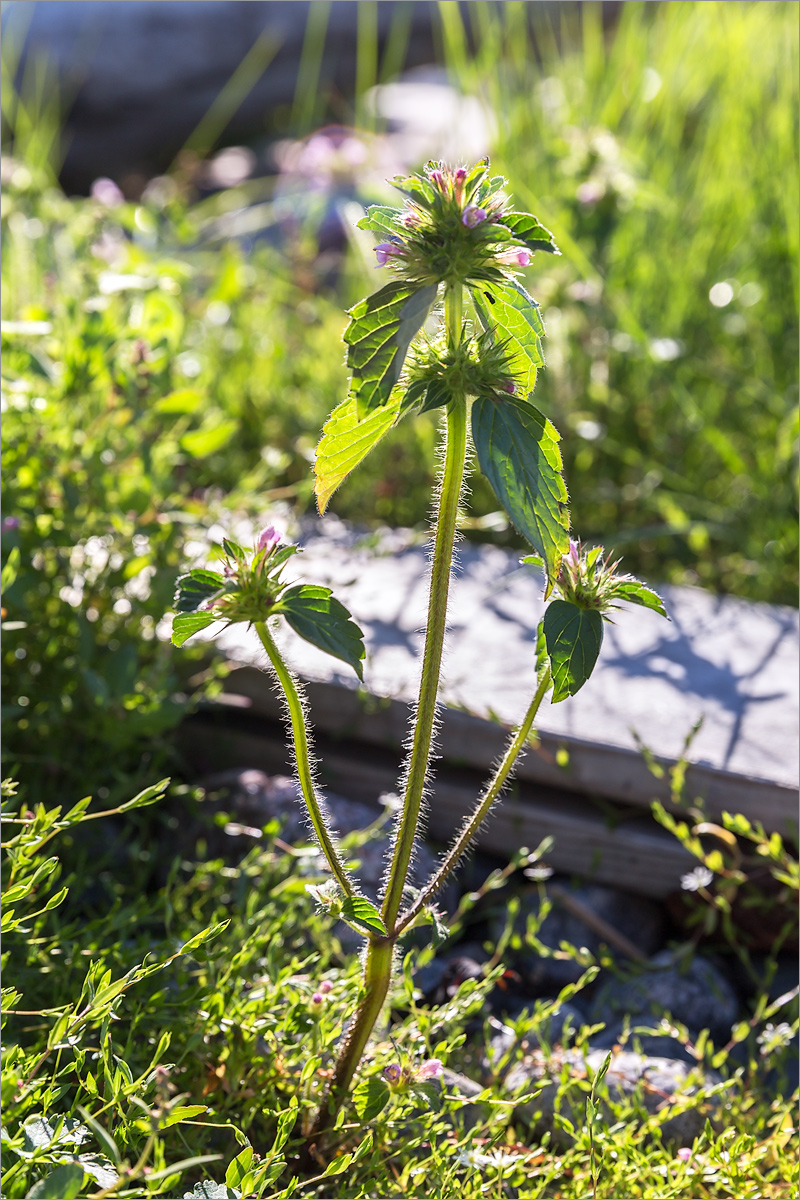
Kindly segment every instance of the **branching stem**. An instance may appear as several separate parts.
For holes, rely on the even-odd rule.
[[[321,803],[315,789],[309,753],[309,739],[306,727],[303,707],[294,677],[286,666],[275,642],[269,632],[265,622],[255,622],[255,629],[266,652],[287,702],[292,729],[297,771],[302,792],[317,839],[337,882],[347,896],[353,896],[355,891],[330,835],[323,816]]]
[[[397,935],[410,925],[423,910],[453,871],[479,831],[480,827],[500,793],[529,739],[535,718],[552,681],[549,667],[542,675],[533,698],[522,722],[512,736],[505,754],[494,775],[477,804],[473,812],[465,821],[460,832],[437,871],[410,908],[397,920],[396,929]]]

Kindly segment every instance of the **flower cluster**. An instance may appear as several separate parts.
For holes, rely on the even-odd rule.
[[[489,177],[488,158],[471,167],[450,168],[438,162],[428,163],[423,173],[391,181],[407,197],[401,210],[376,205],[358,225],[384,236],[375,249],[378,266],[392,267],[400,277],[422,284],[439,283],[497,282],[510,277],[514,269],[528,266],[536,249],[558,254],[551,234],[531,215],[511,211],[503,191],[504,177]]]
[[[619,601],[624,600],[653,610],[666,617],[667,613],[661,598],[632,575],[619,573],[620,560],[612,560],[610,555],[604,555],[602,545],[583,551],[580,541],[570,538],[568,552],[564,555],[554,584],[561,598],[584,610],[597,610],[608,620],[608,612],[619,607]],[[541,564],[541,559],[530,555],[524,562]]]
[[[271,525],[261,532],[251,554],[229,539],[223,541],[223,563],[221,573],[208,570],[194,570],[179,578],[176,585],[175,608],[178,613],[203,613],[229,622],[265,620],[277,602],[285,586],[280,579],[281,570],[290,557],[297,552],[297,547],[281,545],[281,535]]]
[[[466,329],[457,347],[451,346],[444,335],[435,340],[425,337],[411,349],[406,366],[406,401],[409,405],[423,399],[419,411],[423,412],[447,404],[453,395],[482,396],[500,401],[525,390],[515,377],[514,367],[508,356],[506,341],[496,340],[493,330],[473,338]]]

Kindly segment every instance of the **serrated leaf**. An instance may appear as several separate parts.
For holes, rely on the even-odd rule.
[[[290,588],[281,596],[279,608],[291,626],[300,637],[351,666],[361,680],[363,676],[362,660],[365,654],[362,631],[351,619],[348,610],[334,598],[330,589],[317,585],[302,584]]]
[[[562,460],[558,444],[560,436],[554,426],[534,407],[514,400],[498,401],[479,398],[472,407],[472,433],[480,467],[515,526],[542,555],[551,587],[560,566],[562,557],[569,550],[569,517],[566,488],[561,474]]]
[[[343,337],[348,346],[347,366],[352,370],[352,390],[360,417],[366,416],[371,410],[389,402],[392,391],[400,376],[410,343],[424,322],[436,295],[437,284],[422,287],[402,281],[393,281],[355,306],[350,312],[351,320]]]
[[[179,613],[192,613],[198,611],[201,605],[221,591],[225,586],[225,581],[222,575],[206,569],[195,569],[177,578],[173,607]]]
[[[386,234],[394,236],[403,232],[403,210],[384,205],[372,205],[367,208],[366,215],[357,222],[357,227],[380,234]]]
[[[361,932],[368,932],[383,937],[388,937],[388,931],[378,910],[374,904],[362,896],[349,896],[344,901],[341,911],[341,918]]]
[[[219,619],[208,613],[186,613],[175,616],[172,629],[172,645],[181,646],[192,636]]]
[[[568,601],[556,600],[547,607],[543,620],[543,629],[553,677],[552,703],[557,703],[577,693],[592,673],[600,651],[603,635],[603,623],[600,611],[583,609]]]
[[[472,289],[478,316],[485,330],[492,330],[496,341],[504,343],[511,370],[524,390],[529,393],[535,388],[538,367],[545,366],[540,338],[544,335],[544,327],[536,304],[526,291],[517,281],[489,286],[482,290]]]
[[[662,599],[658,594],[637,580],[621,580],[615,583],[613,591],[613,599],[619,599],[648,608],[669,619]]]
[[[390,181],[393,186],[411,197],[429,211],[435,203],[436,193],[433,185],[426,179],[416,176],[405,177],[397,176]]]
[[[333,493],[353,469],[362,462],[393,425],[397,418],[403,396],[400,389],[395,389],[386,404],[372,411],[359,421],[356,396],[350,396],[332,412],[325,423],[317,450],[314,469],[315,479],[315,492],[320,513],[324,512]]]
[[[26,1200],[72,1200],[77,1197],[82,1189],[84,1177],[84,1168],[75,1162],[57,1166],[48,1176],[34,1184],[32,1188],[26,1193]]]
[[[354,1106],[359,1117],[363,1121],[371,1121],[380,1114],[387,1105],[390,1095],[390,1089],[385,1081],[376,1076],[372,1076],[359,1082],[353,1093]]]
[[[502,225],[509,229],[517,240],[521,242],[529,249],[533,251],[543,251],[555,254],[560,254],[551,232],[542,225],[532,214],[512,212],[504,214],[501,219]]]

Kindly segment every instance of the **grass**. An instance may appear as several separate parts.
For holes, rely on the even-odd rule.
[[[320,869],[314,853],[286,854],[269,826],[247,851],[233,853],[228,818],[183,784],[161,806],[86,823],[79,810],[56,832],[80,796],[95,795],[90,813],[116,807],[167,770],[181,776],[170,733],[195,698],[218,687],[218,669],[198,652],[176,658],[156,635],[178,571],[200,551],[210,528],[279,510],[287,523],[312,509],[310,462],[323,419],[344,395],[343,306],[377,278],[353,252],[342,259],[334,284],[320,265],[313,222],[276,246],[207,240],[211,221],[256,194],[245,187],[198,204],[180,177],[119,208],[63,197],[53,177],[60,109],[35,71],[23,103],[4,72],[3,113],[16,135],[15,159],[3,161],[3,702],[5,771],[21,781],[5,798],[4,841],[4,1196],[120,1195],[395,1196],[579,1197],[593,1194],[610,1197],[788,1197],[797,1193],[796,1096],[764,1079],[787,1062],[779,1012],[754,998],[755,1027],[735,1053],[706,1044],[703,1064],[717,1063],[724,1083],[687,1163],[660,1137],[659,1120],[597,1088],[601,1118],[543,1137],[519,1118],[497,1079],[489,1080],[477,1113],[455,1095],[391,1094],[384,1109],[348,1112],[339,1153],[322,1179],[299,1169],[297,1115],[312,1106],[356,986],[356,968],[304,891]],[[530,6],[471,4],[466,32],[456,5],[441,6],[442,38],[455,81],[486,98],[498,121],[494,162],[561,243],[562,259],[531,272],[531,290],[542,303],[549,337],[536,399],[560,427],[577,532],[618,547],[636,572],[774,602],[796,602],[797,178],[797,4],[761,3],[624,5],[616,32],[604,41],[593,5],[576,28],[529,27]],[[419,524],[426,520],[437,433],[432,419],[390,436],[333,501],[338,514],[362,523]],[[492,1027],[471,1028],[487,984],[467,983],[444,1009],[424,1008],[410,981],[411,965],[427,952],[407,947],[405,981],[394,1001],[393,1023],[364,1069],[368,1080],[397,1056],[437,1055],[471,1073]],[[365,89],[401,55],[407,10],[399,9],[393,53],[377,66],[373,13],[365,4],[360,21],[359,113]],[[517,545],[497,520],[489,490],[475,478],[469,535]],[[316,79],[327,9],[318,5],[303,54],[303,79]],[[563,1113],[585,1105],[591,1081],[566,1075],[557,1082]],[[302,133],[323,115],[316,89],[313,103],[299,94],[293,118]],[[309,1001],[322,978],[334,985],[320,1012]],[[205,123],[203,146],[219,131]]]
[[[300,1123],[324,1083],[334,1043],[354,1002],[359,976],[355,956],[343,954],[334,927],[315,911],[305,885],[321,881],[320,859],[309,849],[287,853],[273,825],[243,840],[210,797],[189,793],[162,813],[161,851],[155,860],[144,813],[133,813],[125,840],[83,815],[62,816],[37,812],[32,823],[14,795],[5,797],[7,883],[3,958],[5,1045],[1,1086],[5,1114],[3,1196],[238,1196],[271,1197],[466,1196],[585,1197],[595,1187],[601,1197],[791,1197],[797,1182],[795,1096],[764,1079],[786,1061],[785,1037],[754,1035],[778,1019],[766,1005],[737,1056],[706,1041],[700,1052],[704,1067],[713,1060],[719,1074],[702,1081],[691,1102],[709,1117],[686,1162],[660,1133],[667,1112],[646,1115],[640,1094],[624,1100],[602,1083],[596,1084],[596,1120],[584,1121],[592,1078],[552,1065],[557,1115],[547,1133],[530,1124],[501,1081],[525,1049],[511,1050],[468,1107],[455,1084],[391,1092],[382,1081],[383,1066],[435,1056],[473,1076],[492,1027],[482,1016],[483,999],[496,977],[466,982],[445,1006],[422,1005],[410,972],[425,952],[406,945],[403,979],[394,997],[392,1022],[373,1045],[329,1163],[302,1167]],[[511,1024],[532,1041],[575,988],[566,988],[557,1001],[532,1003],[532,1012]],[[27,897],[19,897],[47,856],[58,865]],[[64,1173],[39,1186],[61,1167],[78,1175],[78,1189],[64,1192]],[[311,999],[324,980],[331,985],[320,1006]],[[579,1047],[591,1034],[585,1027],[575,1034]]]

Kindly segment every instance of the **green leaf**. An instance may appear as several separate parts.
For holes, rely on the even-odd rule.
[[[361,932],[368,932],[384,937],[388,937],[388,931],[377,908],[372,902],[361,896],[349,896],[343,903],[340,916],[343,920]]]
[[[529,249],[533,251],[543,251],[557,255],[561,254],[555,243],[552,233],[548,230],[531,214],[513,212],[504,214],[501,219],[503,225],[511,231],[517,240],[521,242]]]
[[[157,401],[153,407],[154,411],[166,414],[185,414],[194,412],[201,404],[203,400],[202,395],[194,389],[186,388],[171,392]]]
[[[178,613],[190,613],[197,612],[202,604],[219,593],[225,588],[226,582],[222,575],[206,569],[195,569],[181,576],[176,580],[176,588],[173,606]]]
[[[249,1172],[252,1163],[254,1152],[252,1146],[247,1146],[232,1160],[227,1169],[225,1179],[225,1183],[230,1187],[241,1187],[242,1182]]]
[[[324,512],[333,493],[353,469],[360,464],[388,431],[397,419],[402,399],[401,389],[395,389],[385,405],[375,409],[359,420],[356,397],[351,395],[331,413],[324,425],[321,439],[317,448],[314,470],[315,476],[315,492],[320,513]]]
[[[180,1106],[173,1109],[159,1121],[159,1128],[161,1129],[170,1127],[184,1121],[190,1120],[199,1115],[208,1112],[208,1106],[201,1104],[199,1105],[192,1105]],[[147,1129],[151,1128],[148,1123]]]
[[[464,181],[463,187],[464,205],[468,204],[479,186],[485,179],[489,169],[490,163],[489,157],[485,156],[474,165],[468,172]]]
[[[403,210],[383,205],[373,205],[368,207],[366,215],[357,222],[357,227],[377,233],[395,236],[403,232],[402,220],[403,216]]]
[[[435,906],[428,906],[424,912],[432,927],[431,944],[434,949],[438,949],[450,936],[451,930],[446,924],[439,911]]]
[[[424,1103],[428,1109],[434,1112],[440,1111],[442,1101],[440,1085],[432,1081],[422,1081],[414,1085],[411,1089],[414,1095]]]
[[[365,654],[362,631],[350,618],[349,612],[332,594],[331,590],[323,586],[303,584],[290,588],[282,595],[277,611],[282,612],[291,626],[300,637],[351,666],[361,680],[363,676],[362,660]]]
[[[233,420],[225,420],[210,428],[187,432],[180,440],[180,447],[195,458],[203,458],[219,450],[231,439],[238,429],[238,422]]]
[[[7,588],[12,586],[18,575],[20,563],[20,550],[18,546],[14,546],[11,550],[0,574],[0,588],[4,593]]]
[[[172,632],[172,643],[176,646],[181,646],[192,636],[219,619],[208,613],[186,613],[176,616],[173,621]]]
[[[407,194],[423,207],[429,210],[434,206],[436,199],[436,191],[433,185],[427,179],[417,176],[396,176],[390,181],[393,186]]]
[[[569,517],[566,488],[561,474],[562,460],[558,444],[560,436],[554,426],[533,406],[513,400],[501,401],[478,398],[472,407],[472,434],[481,469],[488,479],[498,499],[521,534],[527,538],[543,557],[551,587],[564,555],[569,550]]]
[[[541,682],[545,672],[550,667],[550,663],[544,630],[544,622],[542,618],[537,626],[536,649],[536,663],[537,683]]]
[[[186,941],[178,952],[183,955],[193,952],[224,931],[230,923],[230,918],[209,927],[201,931]]]
[[[133,809],[147,806],[157,802],[162,798],[170,782],[170,778],[166,778],[138,793],[135,797],[119,806],[119,813],[126,812]]]
[[[84,1168],[76,1163],[69,1163],[56,1167],[48,1176],[34,1184],[32,1188],[26,1193],[26,1200],[72,1200],[77,1197],[82,1189],[84,1177]]]
[[[390,1090],[386,1082],[377,1076],[372,1076],[359,1082],[353,1093],[353,1101],[357,1114],[362,1121],[370,1121],[377,1117],[386,1106],[390,1096]]]
[[[538,368],[545,365],[540,339],[544,334],[544,327],[536,303],[519,283],[515,281],[502,284],[496,284],[481,290],[473,289],[473,294],[479,318],[484,328],[493,331],[496,341],[504,343],[512,371],[526,392],[532,392],[535,386]]]
[[[352,370],[352,393],[356,400],[359,416],[365,416],[373,409],[389,402],[392,391],[400,376],[410,343],[421,327],[436,296],[437,285],[420,286],[402,281],[393,281],[349,311],[351,319],[343,337],[348,346],[347,366]]]
[[[597,609],[583,609],[568,601],[556,600],[547,607],[543,621],[543,628],[553,676],[552,704],[577,693],[592,673],[600,651],[603,635],[602,617]]]
[[[669,619],[663,601],[660,596],[636,579],[622,580],[615,583],[613,594],[614,599],[619,599],[651,609]]]

